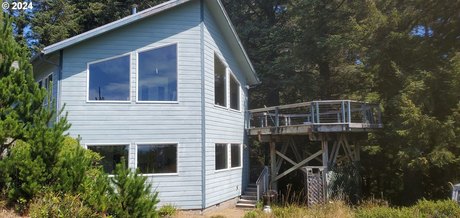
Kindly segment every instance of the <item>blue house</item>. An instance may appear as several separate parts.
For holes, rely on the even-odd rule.
[[[82,145],[101,154],[104,158],[102,162],[105,171],[111,173],[115,165],[124,158],[130,168],[138,168],[159,195],[162,204],[171,203],[182,209],[203,209],[239,197],[248,183],[248,152],[245,130],[248,102],[248,88],[260,82],[220,1],[216,0],[172,0],[49,46],[33,59],[35,78],[42,86],[51,89],[57,109],[65,107],[71,127],[69,134],[74,137],[81,137]]]

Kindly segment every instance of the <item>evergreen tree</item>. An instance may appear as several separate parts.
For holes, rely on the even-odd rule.
[[[125,161],[122,160],[116,167],[114,176],[111,180],[114,185],[114,190],[111,195],[112,206],[109,212],[117,217],[133,217],[138,218],[149,217],[158,217],[158,214],[156,210],[156,205],[159,201],[157,191],[153,194],[151,193],[152,189],[151,185],[146,183],[147,178],[139,175],[140,171],[138,169],[134,172],[125,165]]]
[[[67,122],[65,117],[60,118],[58,122],[54,122],[56,113],[53,106],[45,107],[43,103],[47,96],[47,92],[34,81],[32,69],[26,48],[20,46],[14,39],[11,24],[11,19],[6,14],[2,14],[0,19],[2,39],[0,43],[0,148],[2,155],[1,164],[5,166],[0,168],[4,185],[8,186],[10,199],[15,200],[19,198],[30,199],[38,190],[40,185],[50,184],[55,179],[52,175],[53,167],[57,163],[59,151],[64,139],[64,133],[70,126]],[[15,157],[9,157],[9,152],[15,150],[10,148],[18,141],[24,142],[24,146],[19,146],[14,153]],[[31,184],[31,187],[25,187],[24,184]],[[30,177],[35,174],[38,177]]]

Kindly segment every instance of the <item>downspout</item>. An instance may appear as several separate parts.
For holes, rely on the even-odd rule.
[[[206,209],[206,127],[205,123],[206,119],[206,115],[205,110],[206,112],[205,83],[205,68],[204,63],[205,65],[204,58],[205,58],[204,53],[205,52],[204,45],[204,0],[200,0],[200,43],[201,65],[201,121],[201,126],[202,130],[201,135],[202,144],[201,142],[202,152],[202,168],[201,166],[202,172],[202,210]]]

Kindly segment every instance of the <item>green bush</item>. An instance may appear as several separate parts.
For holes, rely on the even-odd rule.
[[[244,215],[244,218],[256,218],[260,217],[259,213],[257,211],[253,210],[248,212]]]
[[[158,213],[161,217],[171,217],[175,215],[177,211],[177,209],[174,205],[168,204],[163,205],[159,210]]]
[[[115,175],[111,179],[114,189],[111,193],[110,200],[111,204],[108,212],[116,217],[133,217],[137,218],[152,217],[158,217],[158,214],[156,210],[156,204],[160,201],[157,199],[158,193],[151,194],[151,185],[145,183],[147,177],[139,176],[139,169],[135,172],[131,171],[124,163],[123,159],[120,164],[117,164],[115,171]]]
[[[86,177],[88,171],[98,166],[98,161],[102,160],[98,154],[90,150],[82,148],[78,141],[70,137],[66,137],[63,142],[62,147],[58,155],[58,160],[53,169],[53,176],[56,178],[54,182],[54,191],[61,192],[70,192],[74,193],[81,190],[81,186]]]
[[[7,197],[10,203],[14,203],[26,201],[32,198],[41,191],[43,186],[49,179],[50,175],[46,170],[45,163],[41,157],[33,157],[31,145],[22,141],[17,141],[16,145],[11,150],[10,156],[2,161],[2,164],[4,168],[5,190],[6,188]]]
[[[46,192],[43,196],[35,198],[32,202],[29,209],[29,213],[30,217],[37,218],[77,217],[85,218],[88,217],[100,217],[100,215],[96,213],[90,208],[84,205],[79,196],[76,196],[69,194],[60,195],[52,192]]]
[[[355,213],[355,217],[360,218],[405,218],[412,217],[416,216],[410,208],[394,208],[383,206],[377,206],[379,207],[374,207],[362,208],[358,209]]]
[[[423,217],[460,217],[460,208],[457,203],[451,200],[447,200],[431,201],[423,199],[424,200],[419,200],[416,205],[412,207],[414,210],[414,212],[418,213]]]

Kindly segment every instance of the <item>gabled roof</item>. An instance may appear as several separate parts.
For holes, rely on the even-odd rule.
[[[100,35],[121,27],[138,21],[148,17],[153,16],[167,10],[178,6],[188,2],[195,1],[193,0],[171,0],[169,1],[121,19],[72,37],[54,44],[45,47],[41,52],[42,55],[47,55],[74,45],[86,40]],[[242,65],[242,69],[247,78],[250,85],[254,85],[260,83],[254,68],[246,53],[226,12],[220,0],[203,0],[209,6],[211,11],[215,18],[217,23],[222,29],[224,37],[228,40],[232,51],[240,64]]]

